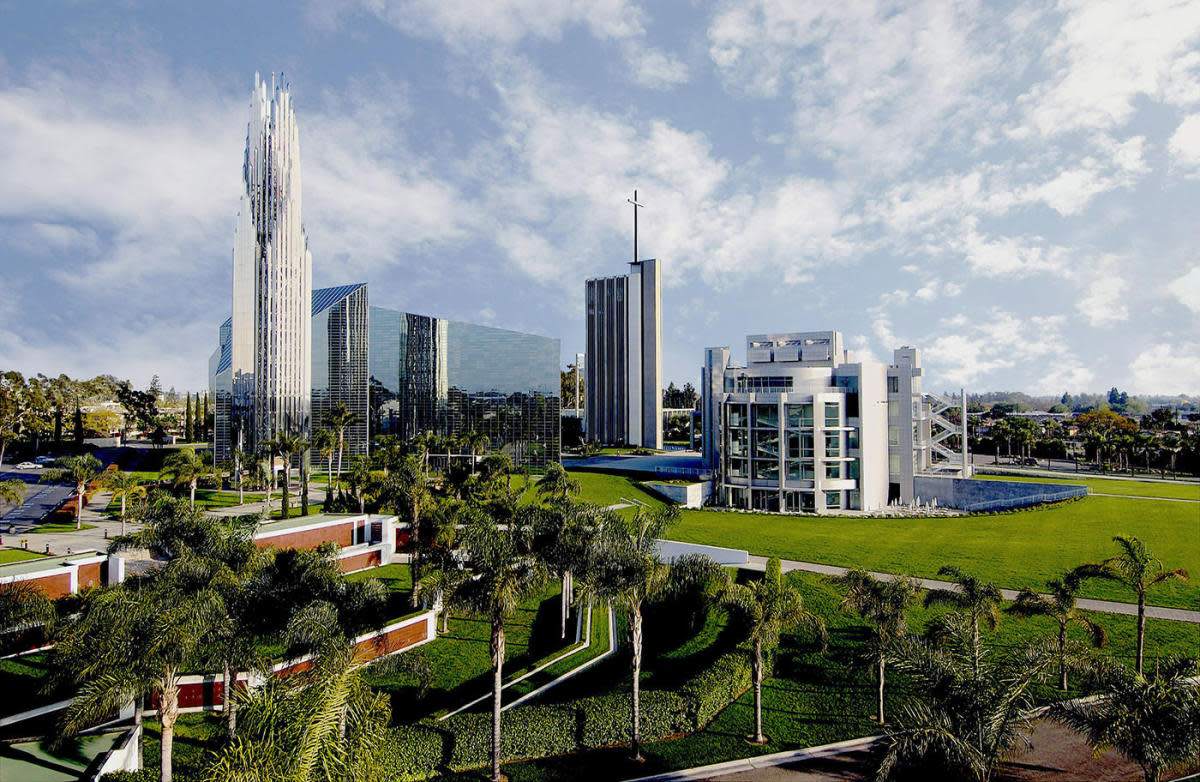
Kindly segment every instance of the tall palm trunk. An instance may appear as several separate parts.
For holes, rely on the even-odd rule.
[[[121,501],[121,510],[120,514],[121,522],[121,533],[123,537],[126,533],[126,495],[122,494]]]
[[[1137,625],[1136,630],[1137,634],[1136,647],[1136,672],[1141,675],[1143,671],[1144,645],[1145,623],[1145,590],[1138,590],[1137,617]]]
[[[752,662],[752,674],[754,690],[755,730],[753,742],[757,744],[764,744],[766,740],[762,728],[762,641],[757,639],[754,644],[754,652]]]
[[[338,472],[339,480],[342,474],[343,464],[344,440],[344,430],[339,430],[338,437],[339,442],[338,453]]]
[[[193,511],[195,508],[195,494],[197,483],[196,477],[189,482],[189,492],[190,506]]]
[[[169,668],[166,673],[166,681],[160,696],[161,754],[161,771],[160,782],[172,782],[172,753],[174,728],[178,715],[178,696],[179,690],[174,669]]]
[[[881,725],[885,724],[884,699],[886,656],[881,647],[878,662],[878,691],[877,695],[878,701],[878,718]]]
[[[494,616],[492,620],[492,639],[491,648],[493,668],[492,740],[491,753],[493,782],[499,782],[502,778],[500,769],[501,759],[501,712],[502,690],[502,672],[505,653],[505,638],[502,617]]]
[[[631,605],[630,620],[632,683],[631,715],[632,721],[631,744],[633,752],[633,759],[639,762],[643,760],[640,750],[640,674],[642,659],[643,622],[639,604]]]
[[[225,692],[225,696],[227,724],[227,730],[228,734],[231,738],[236,736],[238,704],[236,695],[238,671],[236,667],[229,666],[230,674],[229,687]]]
[[[1060,620],[1060,629],[1058,639],[1059,677],[1061,690],[1066,691],[1068,688],[1068,682],[1066,664],[1066,652],[1067,626],[1065,621]]]
[[[82,517],[84,494],[86,488],[86,484],[80,482],[77,486],[77,509],[76,528],[77,530],[81,529],[82,523]]]

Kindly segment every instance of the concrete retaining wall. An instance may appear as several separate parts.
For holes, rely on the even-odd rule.
[[[1088,492],[1087,487],[1078,485],[973,479],[947,477],[917,476],[914,480],[914,493],[924,505],[935,499],[938,505],[974,512],[994,511],[1026,507],[1043,503],[1060,501],[1085,496]]]
[[[645,486],[686,508],[701,508],[705,498],[709,496],[712,490],[710,482],[699,482],[688,484],[681,484],[658,482],[645,482]]]
[[[718,564],[724,566],[738,566],[747,564],[749,560],[749,552],[742,550],[667,540],[658,540],[658,550],[661,557],[668,562],[685,555],[692,554],[702,554],[712,559]]]

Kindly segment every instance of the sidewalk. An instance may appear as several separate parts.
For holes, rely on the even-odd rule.
[[[93,529],[51,533],[17,532],[0,535],[3,545],[20,548],[26,540],[30,551],[60,555],[91,549],[106,553],[111,538],[121,535],[121,522],[103,515],[112,495],[102,491],[93,495],[83,509],[81,520],[83,525],[92,525]],[[129,522],[126,526],[126,532],[133,532],[140,526]],[[125,557],[138,558],[135,552],[128,552]]]
[[[1078,607],[1084,610],[1121,615],[1136,616],[1137,604],[1115,601],[1080,598],[1077,602]],[[1200,624],[1200,611],[1146,605],[1146,614],[1148,618],[1169,620]],[[789,560],[781,560],[781,571],[786,572],[795,570],[833,576],[844,575],[850,568]],[[954,588],[954,583],[936,579],[924,578],[914,578],[917,584],[926,589],[937,589]],[[748,558],[752,569],[765,569],[767,557],[752,555]],[[1001,589],[1002,598],[1011,601],[1017,597],[1019,591],[1010,589]],[[874,578],[889,580],[896,577],[895,574],[868,571]]]

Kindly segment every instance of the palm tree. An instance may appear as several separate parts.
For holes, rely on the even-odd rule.
[[[24,497],[24,490],[25,486],[24,482],[18,479],[9,479],[0,481],[0,503],[18,505],[22,504]]]
[[[1189,574],[1184,569],[1165,570],[1162,562],[1149,554],[1143,542],[1135,537],[1114,536],[1113,541],[1118,544],[1120,555],[1109,558],[1100,563],[1086,564],[1075,569],[1074,575],[1079,578],[1100,578],[1119,582],[1135,592],[1137,599],[1137,621],[1136,672],[1140,674],[1143,670],[1146,595],[1150,589],[1168,581],[1189,579]]]
[[[463,436],[471,457],[472,456],[470,473],[475,474],[477,463],[477,457],[483,453],[489,442],[489,438],[484,434],[477,431],[472,431]]]
[[[55,619],[55,611],[52,603],[41,588],[28,581],[17,581],[0,584],[0,630],[10,631],[21,627],[47,623]],[[6,632],[0,636],[0,643],[7,640],[22,643],[28,640],[17,634],[5,639]]]
[[[150,697],[158,697],[161,729],[161,782],[171,782],[174,727],[179,713],[180,678],[186,671],[203,662],[201,643],[216,616],[216,594],[189,595],[162,583],[148,583],[137,588],[125,587],[94,592],[55,648],[54,659],[58,676],[79,687],[77,696],[60,718],[60,734],[67,737],[101,721],[132,699],[136,720],[140,724],[143,701]]]
[[[566,502],[573,495],[580,491],[580,485],[578,480],[572,479],[561,463],[553,462],[547,466],[545,474],[538,483],[537,492],[540,497],[547,497],[555,501]]]
[[[414,587],[411,600],[414,607],[424,605],[441,605],[442,619],[442,633],[448,632],[450,613],[460,587],[465,583],[467,576],[457,569],[443,566],[429,569]]]
[[[89,453],[84,455],[66,457],[57,461],[57,468],[46,471],[41,478],[41,481],[74,483],[76,491],[76,529],[80,529],[82,525],[82,514],[84,498],[88,484],[99,477],[104,465],[93,455]]]
[[[265,502],[265,508],[269,514],[271,506],[272,496],[272,491],[275,485],[276,481],[275,461],[279,453],[277,440],[273,438],[269,438],[261,441],[258,446],[260,458],[268,463],[267,488]]]
[[[475,516],[466,533],[465,547],[473,576],[458,589],[457,603],[468,612],[489,621],[493,684],[491,765],[493,782],[501,782],[501,701],[503,666],[505,655],[505,622],[517,609],[522,602],[537,592],[544,582],[546,573],[540,561],[530,553],[515,525],[498,526],[494,519],[480,513]]]
[[[293,431],[279,432],[274,441],[274,448],[283,463],[283,471],[284,477],[282,489],[282,519],[289,519],[289,492],[290,470],[292,459],[296,454],[301,453],[307,449],[308,445],[300,433]]]
[[[762,703],[763,653],[774,649],[778,644],[781,633],[790,628],[802,624],[813,627],[824,643],[825,625],[821,619],[805,610],[798,589],[782,581],[780,561],[776,556],[768,560],[763,578],[748,584],[730,583],[723,598],[723,604],[743,617],[752,649],[752,673],[755,709],[753,743],[764,744],[767,740],[762,731]]]
[[[1028,727],[1034,702],[1032,689],[1053,664],[1053,656],[1041,645],[1015,650],[1003,658],[993,658],[990,649],[978,654],[974,643],[975,630],[968,614],[953,614],[946,623],[943,643],[937,645],[909,638],[895,645],[890,655],[893,668],[908,677],[913,694],[886,729],[883,754],[875,779],[889,780],[902,763],[914,764],[934,778],[965,779],[988,782],[1001,759],[1022,739]]]
[[[389,473],[391,468],[399,464],[404,454],[401,441],[397,436],[384,434],[375,437],[372,451],[385,475]]]
[[[906,577],[898,577],[884,581],[878,580],[864,570],[854,569],[830,580],[845,592],[840,607],[854,612],[871,626],[873,634],[873,651],[877,668],[878,699],[878,719],[881,724],[885,724],[884,700],[886,665],[888,656],[895,644],[904,638],[907,630],[906,619],[907,608],[916,598],[918,589],[914,581]]]
[[[924,606],[945,605],[964,613],[968,616],[972,629],[972,647],[974,659],[978,662],[980,655],[980,635],[979,624],[981,620],[987,623],[990,628],[995,629],[1000,619],[999,605],[1003,599],[999,589],[994,583],[981,581],[975,577],[967,574],[953,566],[943,566],[937,575],[951,579],[958,588],[946,589],[941,588],[929,590],[925,595]]]
[[[200,480],[215,476],[215,471],[195,449],[185,448],[172,454],[165,460],[162,475],[172,478],[175,486],[187,485],[189,489],[190,506],[195,507],[195,491]]]
[[[337,438],[334,432],[327,428],[319,428],[312,435],[311,440],[312,448],[318,453],[319,457],[327,461],[327,475],[331,485],[333,480],[333,455],[337,449]]]
[[[624,606],[628,619],[632,678],[631,731],[633,759],[640,762],[640,681],[643,647],[643,608],[645,603],[669,592],[676,585],[671,581],[672,569],[659,555],[657,542],[678,518],[678,510],[673,505],[651,510],[640,508],[634,517],[626,519],[611,513],[601,517],[599,529],[593,534],[592,547],[583,576],[586,588],[596,596]],[[689,570],[688,563],[679,568],[684,557],[674,563],[681,573]]]
[[[1171,658],[1160,663],[1152,677],[1146,677],[1117,664],[1104,673],[1104,689],[1098,698],[1063,702],[1051,707],[1050,717],[1084,735],[1097,755],[1113,748],[1142,769],[1146,782],[1158,782],[1166,770],[1195,760],[1200,753],[1200,681],[1196,677],[1200,670],[1194,659]]]
[[[358,499],[361,514],[365,514],[365,504],[367,488],[373,485],[369,461],[364,457],[354,457],[351,461],[350,469],[347,474],[347,482]]]
[[[1045,616],[1052,617],[1058,624],[1057,647],[1060,687],[1065,692],[1068,688],[1067,658],[1068,654],[1067,632],[1070,624],[1080,625],[1088,631],[1091,643],[1098,648],[1107,643],[1107,634],[1103,627],[1095,623],[1075,606],[1080,586],[1078,577],[1069,572],[1064,578],[1046,582],[1049,592],[1046,596],[1028,588],[1023,589],[1005,612],[1021,617]]]
[[[405,458],[399,469],[385,480],[381,490],[384,505],[396,512],[404,514],[409,522],[410,533],[415,549],[415,556],[412,563],[414,584],[419,580],[422,548],[420,523],[422,511],[430,500],[428,478],[417,457],[411,456]]]
[[[126,535],[126,518],[127,500],[131,497],[146,497],[146,490],[135,475],[117,470],[113,470],[106,473],[103,478],[103,485],[111,491],[114,499],[119,499],[121,504],[120,509],[121,535]]]
[[[350,410],[345,403],[336,403],[327,413],[324,419],[324,425],[336,433],[338,449],[338,462],[337,471],[339,476],[341,475],[345,442],[345,430],[362,422],[362,418],[358,413]]]

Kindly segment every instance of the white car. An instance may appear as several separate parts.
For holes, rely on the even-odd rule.
[[[43,469],[43,465],[34,463],[34,462],[25,461],[16,465],[16,469],[37,470]]]
[[[33,461],[37,464],[42,465],[46,465],[53,464],[57,459],[57,457],[51,456],[38,456]]]

